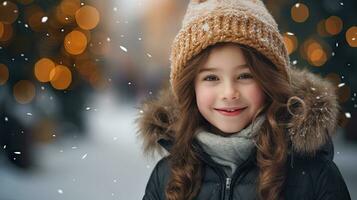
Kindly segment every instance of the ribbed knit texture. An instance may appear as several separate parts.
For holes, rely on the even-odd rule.
[[[189,60],[209,46],[219,42],[232,42],[248,46],[255,49],[272,61],[277,67],[279,71],[288,77],[287,71],[290,63],[287,51],[282,38],[279,32],[278,27],[274,19],[260,0],[196,0],[189,3],[186,14],[182,23],[182,27],[176,36],[172,44],[170,57],[171,65],[170,82],[175,95],[176,81]]]

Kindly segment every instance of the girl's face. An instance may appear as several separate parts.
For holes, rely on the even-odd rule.
[[[201,67],[195,79],[195,92],[198,109],[204,118],[213,126],[226,134],[231,134],[241,130],[251,123],[252,119],[257,112],[265,103],[265,94],[253,77],[248,66],[242,51],[237,45],[232,44],[228,44],[221,47],[212,49],[206,62]]]

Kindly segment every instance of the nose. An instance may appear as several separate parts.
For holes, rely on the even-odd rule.
[[[240,95],[239,91],[237,87],[234,83],[230,82],[231,83],[227,83],[224,85],[223,92],[223,99],[226,100],[232,100],[239,99],[239,95]]]

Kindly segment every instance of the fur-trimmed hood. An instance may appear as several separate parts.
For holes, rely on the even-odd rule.
[[[295,94],[304,101],[306,110],[304,119],[300,115],[293,116],[290,122],[291,126],[287,134],[289,134],[292,142],[293,151],[303,155],[305,154],[312,155],[316,153],[322,146],[327,144],[331,135],[335,133],[337,125],[337,121],[339,110],[339,106],[336,93],[335,94],[336,87],[326,80],[306,70],[292,68],[289,70],[291,81],[291,86]],[[163,148],[168,151],[174,139],[174,132],[173,125],[177,119],[179,114],[178,108],[173,101],[173,95],[170,89],[168,88],[161,91],[156,99],[146,100],[140,109],[140,114],[136,120],[138,127],[138,135],[143,141],[143,149],[144,153],[153,153],[156,151],[160,154],[164,153]]]

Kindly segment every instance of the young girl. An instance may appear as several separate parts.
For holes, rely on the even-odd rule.
[[[333,146],[330,139],[335,130],[339,108],[333,85],[308,71],[294,69],[290,67],[288,55],[275,22],[260,0],[198,0],[191,1],[184,19],[182,28],[173,42],[171,54],[171,73],[170,78],[171,88],[162,90],[157,99],[148,101],[143,104],[143,114],[138,118],[139,132],[144,140],[144,150],[148,153],[157,150],[162,153],[166,149],[167,155],[157,163],[146,186],[144,200],[226,200],[251,199],[274,200],[280,199],[295,200],[349,200],[350,196],[342,176],[333,161]]]

